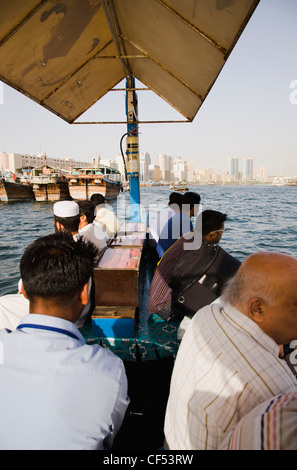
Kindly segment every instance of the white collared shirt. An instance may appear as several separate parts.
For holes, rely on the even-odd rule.
[[[230,305],[217,300],[216,302],[200,310],[192,319],[182,340],[177,356],[172,376],[170,393],[165,418],[165,437],[169,448],[173,450],[192,449],[200,450],[217,448],[224,437],[246,413],[263,401],[280,393],[297,391],[296,379],[284,360],[279,359],[279,346],[257,326],[257,324]]]
[[[104,228],[106,232],[108,238],[113,238],[115,234],[119,231],[121,225],[114,212],[114,211],[105,207],[100,207],[100,205],[99,204],[98,209],[96,207],[96,216],[93,223],[96,225],[101,224]]]
[[[151,235],[157,243],[159,240],[160,234],[168,222],[169,219],[173,217],[176,213],[170,206],[169,206],[157,213],[156,219],[155,221],[150,228]]]
[[[122,423],[129,401],[127,394],[127,380],[124,366],[121,360],[108,350],[96,345],[87,345],[74,323],[59,318],[42,315],[29,314],[23,318],[17,330],[11,332],[0,330],[0,397],[1,409],[0,432],[0,449],[8,450],[51,449],[75,450],[88,449],[93,450],[110,448],[114,438]]]
[[[79,230],[79,234],[85,239],[93,243],[100,251],[104,248],[106,247],[108,238],[107,234],[104,228],[101,224],[97,224],[91,223]]]

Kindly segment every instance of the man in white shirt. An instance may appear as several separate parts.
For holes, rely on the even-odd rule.
[[[106,232],[104,228],[101,224],[94,224],[95,214],[95,205],[91,201],[87,200],[77,201],[79,208],[80,220],[78,230],[81,236],[95,244],[96,247],[101,251],[107,246],[107,242],[108,238]]]
[[[29,315],[24,317],[15,331],[0,330],[0,384],[0,398],[2,405],[0,429],[0,448],[4,450],[56,450],[109,449],[123,421],[129,401],[127,394],[127,378],[122,361],[111,352],[97,345],[88,346],[74,324],[88,301],[88,284],[98,252],[93,245],[81,239],[75,242],[69,234],[57,233],[37,240],[27,248],[22,258],[20,265],[24,294],[29,300]]]
[[[95,210],[95,217],[94,224],[103,226],[109,239],[112,239],[120,229],[121,225],[112,208],[106,207],[106,201],[103,195],[99,194],[94,194],[91,196],[91,200],[95,205],[96,209]]]
[[[22,282],[20,279],[17,294],[10,294],[0,297],[0,329],[7,328],[11,330],[15,329],[22,318],[29,313],[29,302],[22,294]],[[79,206],[77,202],[65,200],[56,202],[53,206],[53,210],[54,224],[56,232],[70,233],[76,242],[81,236],[79,233],[79,225],[80,221]],[[84,324],[92,308],[91,290],[92,288],[92,278],[89,279],[89,302],[84,308],[76,323],[77,328],[81,328]]]
[[[79,233],[78,235],[80,217],[79,212],[79,207],[77,203],[78,202],[65,200],[66,201],[60,201],[56,202],[53,206],[53,211],[55,230],[65,232],[71,233],[75,241],[79,238]]]
[[[182,194],[177,192],[172,192],[169,197],[168,206],[159,212],[157,214],[155,222],[151,225],[150,230],[150,246],[155,247],[159,240],[160,234],[165,226],[168,222],[168,220],[181,211],[182,205]]]
[[[198,193],[190,192],[186,192],[182,197],[182,206],[181,211],[173,215],[167,222],[164,226],[160,234],[156,249],[160,259],[168,249],[183,235],[193,230],[193,225],[191,219],[192,217],[196,217],[198,213],[200,205],[200,196]]]
[[[287,364],[279,355],[281,345],[289,343],[297,338],[297,292],[296,288],[297,268],[297,260],[289,256],[273,253],[260,253],[251,256],[242,264],[237,273],[229,282],[220,299],[198,311],[192,320],[181,342],[173,372],[165,420],[165,438],[169,449],[194,449],[198,450],[217,449],[228,432],[232,430],[242,417],[261,402],[280,393],[295,392],[297,388],[296,378]]]

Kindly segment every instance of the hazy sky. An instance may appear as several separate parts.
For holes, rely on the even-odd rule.
[[[195,169],[212,167],[219,172],[227,171],[227,156],[254,158],[254,167],[267,166],[267,175],[297,175],[297,26],[297,0],[261,0],[256,10],[208,96],[199,111],[193,123],[176,124],[140,125],[140,152],[149,152],[154,163],[159,153],[182,158],[195,164]],[[119,142],[126,129],[126,125],[70,125],[21,94],[2,84],[4,103],[0,105],[0,151],[34,154],[46,152],[49,157],[69,157],[89,162],[100,154],[102,159],[115,158],[119,152]],[[108,94],[79,119],[96,121],[111,120],[125,120],[125,97],[123,92],[114,92]],[[138,92],[139,120],[184,119],[168,105],[150,92]]]

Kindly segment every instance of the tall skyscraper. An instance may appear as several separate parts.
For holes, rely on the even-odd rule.
[[[239,178],[239,158],[237,157],[228,157],[228,173],[231,180],[238,180]]]
[[[252,180],[253,178],[253,158],[243,158],[243,180]]]
[[[165,154],[158,154],[158,158],[157,156],[158,161],[158,165],[159,165],[161,170],[167,170],[171,171],[173,166],[173,159],[172,157]]]

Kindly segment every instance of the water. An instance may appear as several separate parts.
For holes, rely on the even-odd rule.
[[[297,206],[296,202],[297,192],[297,187],[277,187],[256,185],[254,186],[196,186],[189,188],[200,193],[203,210],[208,209],[218,210],[227,214],[228,218],[225,224],[227,230],[224,234],[220,244],[226,250],[241,261],[248,255],[258,251],[271,251],[285,253],[297,257]],[[19,262],[26,247],[37,238],[54,232],[52,209],[54,203],[46,202],[30,202],[10,203],[0,202],[1,241],[0,246],[0,295],[16,293],[19,276]],[[156,210],[167,205],[170,190],[166,187],[143,187],[141,191],[141,202],[151,221],[155,218]],[[113,200],[109,203],[117,212],[118,218],[123,222],[129,218],[129,193],[121,193],[117,200]]]

